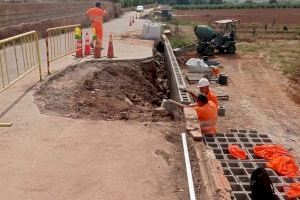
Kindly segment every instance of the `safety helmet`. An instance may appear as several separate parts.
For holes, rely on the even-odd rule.
[[[207,80],[209,79],[203,78],[199,80],[197,87],[201,88],[199,87],[205,87],[210,85],[209,81]]]

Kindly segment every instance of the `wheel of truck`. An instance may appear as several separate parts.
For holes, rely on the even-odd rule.
[[[198,54],[202,54],[203,53],[203,49],[199,47],[197,49]]]
[[[205,48],[203,52],[203,54],[210,56],[212,56],[214,52],[213,50],[214,49],[209,46],[205,47]]]
[[[230,54],[234,54],[236,50],[236,47],[234,45],[230,45],[227,50],[228,53]]]

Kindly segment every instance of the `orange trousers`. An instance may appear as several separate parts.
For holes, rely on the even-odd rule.
[[[100,41],[102,47],[103,35],[103,28],[102,23],[92,23],[92,27],[96,29],[95,30],[98,41]]]

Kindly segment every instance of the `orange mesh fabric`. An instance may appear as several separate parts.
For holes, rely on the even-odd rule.
[[[268,160],[272,158],[273,156],[278,155],[289,155],[288,151],[283,147],[280,145],[271,144],[269,145],[254,146],[254,148],[253,149],[255,154],[260,157],[264,158]]]
[[[230,154],[234,157],[241,160],[245,160],[247,157],[245,150],[240,148],[238,145],[229,145],[228,149]]]
[[[297,165],[294,159],[284,147],[280,145],[272,144],[271,145],[267,145],[255,146],[253,149],[255,154],[260,157],[264,158],[270,161],[267,163],[267,167],[271,168],[281,175],[289,176],[290,177],[294,177],[299,174],[298,171],[299,170]]]
[[[289,199],[295,198],[299,198],[300,196],[300,183],[293,183],[288,186],[288,190],[285,193]]]
[[[276,155],[277,156],[273,156],[271,160],[266,164],[266,166],[273,169],[281,175],[287,176],[290,177],[294,177],[298,175],[298,167],[296,164],[295,160],[291,157],[283,155],[280,156]]]

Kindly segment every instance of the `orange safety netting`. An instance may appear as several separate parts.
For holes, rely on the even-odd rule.
[[[293,157],[289,153],[283,146],[279,145],[271,144],[273,145],[266,145],[256,146],[253,148],[254,152],[256,155],[266,159],[270,161],[267,163],[267,167],[274,169],[277,172],[282,175],[288,176],[290,177],[294,177],[299,174],[298,171],[298,167]]]
[[[298,176],[298,167],[295,162],[295,160],[291,157],[283,155],[281,156],[277,156],[277,155],[273,157],[270,160],[266,165],[268,167],[273,169],[281,175],[289,176],[290,177],[295,177],[297,174]]]
[[[295,198],[299,198],[300,196],[300,183],[294,183],[290,184],[287,188],[287,192],[286,190],[285,193],[289,199]]]
[[[269,145],[254,146],[253,149],[254,153],[258,156],[264,158],[268,160],[272,158],[273,156],[278,155],[289,155],[289,153],[284,147],[280,145],[271,144]]]
[[[247,157],[245,150],[240,148],[238,145],[229,145],[228,148],[230,154],[234,157],[238,159],[245,160]]]

